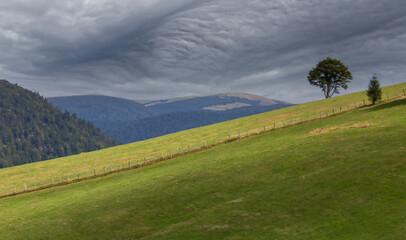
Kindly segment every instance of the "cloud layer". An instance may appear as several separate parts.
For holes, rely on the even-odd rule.
[[[242,91],[294,102],[302,102],[322,98],[321,92],[307,84],[307,72],[319,61],[328,56],[342,60],[353,71],[354,79],[349,90],[356,91],[366,88],[369,78],[376,72],[384,85],[403,82],[406,77],[406,30],[406,3],[402,0],[309,1],[291,0],[270,1],[266,0],[165,0],[111,1],[89,0],[55,1],[40,0],[36,1],[0,1],[0,12],[3,19],[0,23],[0,78],[5,78],[47,96],[86,94],[102,94],[135,99],[157,99],[190,95]]]

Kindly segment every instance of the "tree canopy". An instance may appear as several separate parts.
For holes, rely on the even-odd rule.
[[[321,88],[326,98],[331,98],[335,94],[339,94],[339,88],[348,89],[348,84],[352,79],[352,75],[347,66],[344,65],[340,60],[334,59],[328,57],[317,64],[316,67],[309,71],[308,77],[307,77],[310,84]]]

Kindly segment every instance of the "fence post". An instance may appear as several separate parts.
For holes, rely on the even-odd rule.
[[[294,125],[294,119],[292,117],[292,125]]]
[[[309,122],[310,120],[309,114],[308,113],[307,116]]]
[[[7,196],[8,195],[7,191],[7,187],[5,187],[5,195]]]
[[[264,124],[263,129],[264,127],[264,133],[266,130],[266,126]]]
[[[115,171],[114,170],[114,168],[112,164],[111,166],[111,172]]]
[[[320,120],[322,117],[322,113],[320,111]]]
[[[366,105],[365,102],[365,98],[363,101],[364,107]]]
[[[103,172],[106,173],[106,167],[104,165],[103,170]]]
[[[256,134],[258,134],[258,128],[256,128]]]
[[[246,134],[248,138],[249,135],[248,130],[246,130]]]
[[[285,122],[283,120],[283,127],[285,127]]]
[[[340,114],[342,111],[342,107],[340,105]]]
[[[34,185],[34,189],[36,189],[37,188],[36,183],[35,181]]]
[[[96,176],[96,170],[94,168],[94,176]]]
[[[398,97],[398,93],[396,89],[396,97]]]
[[[144,163],[148,160],[146,159],[148,158],[144,157]]]
[[[275,121],[273,127],[275,130],[276,126],[276,122]]]
[[[67,175],[67,182],[69,182],[69,175]]]
[[[59,183],[63,182],[62,181],[61,177],[59,177]]]
[[[156,154],[154,152],[154,162],[156,159]]]
[[[328,114],[328,110],[326,110],[326,117],[330,116]]]
[[[358,108],[357,104],[358,103],[354,102],[355,108]]]
[[[162,151],[162,160],[164,160],[164,153]]]
[[[299,121],[300,119],[300,123],[302,123],[302,118],[300,117]]]
[[[347,104],[347,111],[349,111],[349,106]]]
[[[197,148],[197,144],[195,142],[194,147],[195,145],[195,151]]]
[[[27,187],[26,183],[24,183],[24,187],[25,191],[27,191]]]
[[[216,138],[214,138],[214,146],[216,143]]]
[[[54,185],[54,178],[52,178],[51,183],[52,181],[52,185]]]

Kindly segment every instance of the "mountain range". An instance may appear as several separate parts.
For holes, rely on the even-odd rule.
[[[110,137],[124,143],[134,142],[188,129],[207,125],[255,114],[282,108],[294,105],[287,102],[267,98],[256,95],[244,93],[225,93],[220,94],[201,96],[192,96],[173,99],[168,99],[152,101],[137,101],[108,96],[94,95],[73,96],[48,98],[48,101],[58,108],[77,114],[80,117],[92,122]]]

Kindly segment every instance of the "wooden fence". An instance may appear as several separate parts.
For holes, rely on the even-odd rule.
[[[35,191],[52,187],[64,185],[98,177],[106,176],[112,174],[149,165],[162,161],[175,158],[181,156],[195,152],[200,151],[222,144],[246,138],[250,136],[259,134],[308,122],[344,113],[359,108],[367,106],[367,100],[362,100],[347,105],[334,108],[324,111],[308,113],[301,117],[297,117],[276,122],[268,126],[262,126],[252,129],[248,129],[243,131],[231,132],[226,136],[215,137],[212,139],[207,139],[202,142],[189,144],[186,146],[181,146],[177,149],[169,149],[166,151],[161,151],[150,156],[145,156],[142,158],[136,158],[127,162],[121,162],[119,166],[115,166],[114,164],[107,166],[103,166],[98,169],[94,168],[90,170],[80,171],[75,175],[68,174],[54,178],[48,179],[45,181],[36,182],[29,185],[25,182],[23,186],[14,186],[11,188],[4,187],[4,192],[0,195],[0,199],[21,194]],[[386,102],[395,100],[401,98],[406,97],[406,89],[402,89],[403,94],[399,94],[397,90],[392,98],[387,92],[386,99],[380,102]]]

